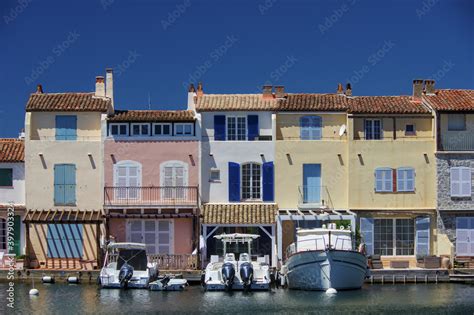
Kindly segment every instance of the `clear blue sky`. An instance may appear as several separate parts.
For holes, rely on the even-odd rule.
[[[373,0],[318,1],[310,0],[199,1],[195,0],[159,1],[94,0],[89,1],[2,0],[0,4],[0,137],[14,137],[23,126],[25,102],[40,82],[46,92],[93,91],[96,75],[104,75],[106,66],[115,68],[115,92],[116,108],[146,109],[150,93],[153,109],[185,108],[187,95],[184,87],[190,81],[203,81],[205,93],[255,93],[263,83],[285,85],[287,92],[334,92],[338,83],[352,82],[354,95],[394,95],[411,93],[411,81],[415,78],[435,78],[437,87],[448,88],[474,88],[474,1],[466,0]]]

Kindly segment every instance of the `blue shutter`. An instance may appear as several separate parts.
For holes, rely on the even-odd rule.
[[[61,226],[61,236],[63,244],[65,244],[65,249],[68,257],[75,258],[81,258],[83,253],[82,229],[82,224],[65,224]]]
[[[269,202],[273,202],[274,200],[274,167],[273,162],[267,162],[263,164],[263,201]]]
[[[360,231],[362,239],[362,240],[366,245],[367,254],[369,255],[373,255],[374,253],[374,219],[372,218],[360,218]]]
[[[428,256],[430,253],[430,217],[417,217],[416,220],[416,256]]]
[[[77,138],[77,116],[69,116],[59,115],[61,116],[56,116],[56,140],[76,140]]]
[[[228,164],[229,172],[228,170],[229,195],[229,201],[238,202],[240,201],[240,166],[238,163],[230,162]]]
[[[65,181],[64,183],[65,177],[65,165],[55,165],[54,168],[54,201],[55,205],[61,205],[65,204]]]
[[[69,205],[75,205],[76,203],[76,169],[75,165],[64,165],[65,167],[65,180],[64,178],[65,195],[64,199],[66,204]]]
[[[214,118],[214,140],[221,141],[222,141],[226,140],[225,119],[226,119],[225,115],[215,115]]]
[[[62,258],[66,257],[65,247],[62,243],[61,238],[62,235],[59,228],[60,224],[48,224],[47,240],[48,248],[48,257],[53,258]]]
[[[251,141],[255,140],[255,138],[259,136],[259,124],[258,115],[248,115],[247,120],[248,126],[247,130],[248,134],[248,140]]]
[[[65,117],[63,116],[57,116],[55,117],[56,129],[56,140],[66,140],[66,122],[63,118]]]

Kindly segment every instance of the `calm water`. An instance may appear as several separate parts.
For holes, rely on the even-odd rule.
[[[292,291],[280,289],[269,292],[242,293],[238,292],[228,294],[221,292],[205,292],[198,286],[192,286],[183,292],[151,292],[144,290],[100,290],[94,285],[78,285],[56,284],[50,285],[36,284],[41,294],[37,297],[31,297],[27,294],[31,286],[23,283],[15,284],[16,301],[15,314],[91,314],[156,313],[217,313],[221,314],[238,313],[254,314],[261,313],[278,313],[373,314],[383,313],[404,315],[409,314],[474,314],[474,286],[458,284],[378,285],[366,285],[362,290],[341,292],[334,296],[319,292]],[[5,304],[7,285],[0,283],[0,314],[10,313]]]

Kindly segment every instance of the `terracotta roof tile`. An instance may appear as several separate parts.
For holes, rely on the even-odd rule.
[[[101,98],[95,97],[94,93],[34,93],[31,94],[26,106],[26,111],[72,111],[95,112],[106,112],[111,104],[110,99]]]
[[[474,90],[447,89],[437,89],[434,95],[423,95],[423,99],[432,107],[436,110],[441,111],[474,111]]]
[[[108,118],[109,121],[194,121],[195,117],[194,112],[190,110],[116,110],[114,115]]]
[[[2,138],[0,141],[0,162],[24,162],[24,140]]]
[[[278,213],[278,207],[276,204],[248,203],[246,204],[204,204],[202,212],[203,214],[203,224],[274,224]]]
[[[375,114],[425,114],[431,112],[419,102],[413,101],[411,96],[358,96],[349,98],[349,113],[360,114],[358,113]]]
[[[348,106],[348,99],[345,95],[331,94],[287,94],[286,98],[278,99],[278,109],[281,111],[343,111],[347,110]]]
[[[272,111],[277,109],[277,99],[263,99],[262,94],[204,94],[204,95],[197,97],[196,105],[196,109],[198,112],[209,111]]]

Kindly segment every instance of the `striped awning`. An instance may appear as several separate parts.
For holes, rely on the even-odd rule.
[[[278,213],[278,208],[277,204],[253,203],[248,203],[246,204],[204,204],[202,210],[203,224],[257,224],[266,225],[275,224],[276,220],[276,216]]]
[[[25,215],[23,222],[26,223],[45,223],[84,224],[99,224],[103,223],[104,213],[102,209],[96,210],[63,209],[52,209],[46,210],[32,209],[28,209]]]

